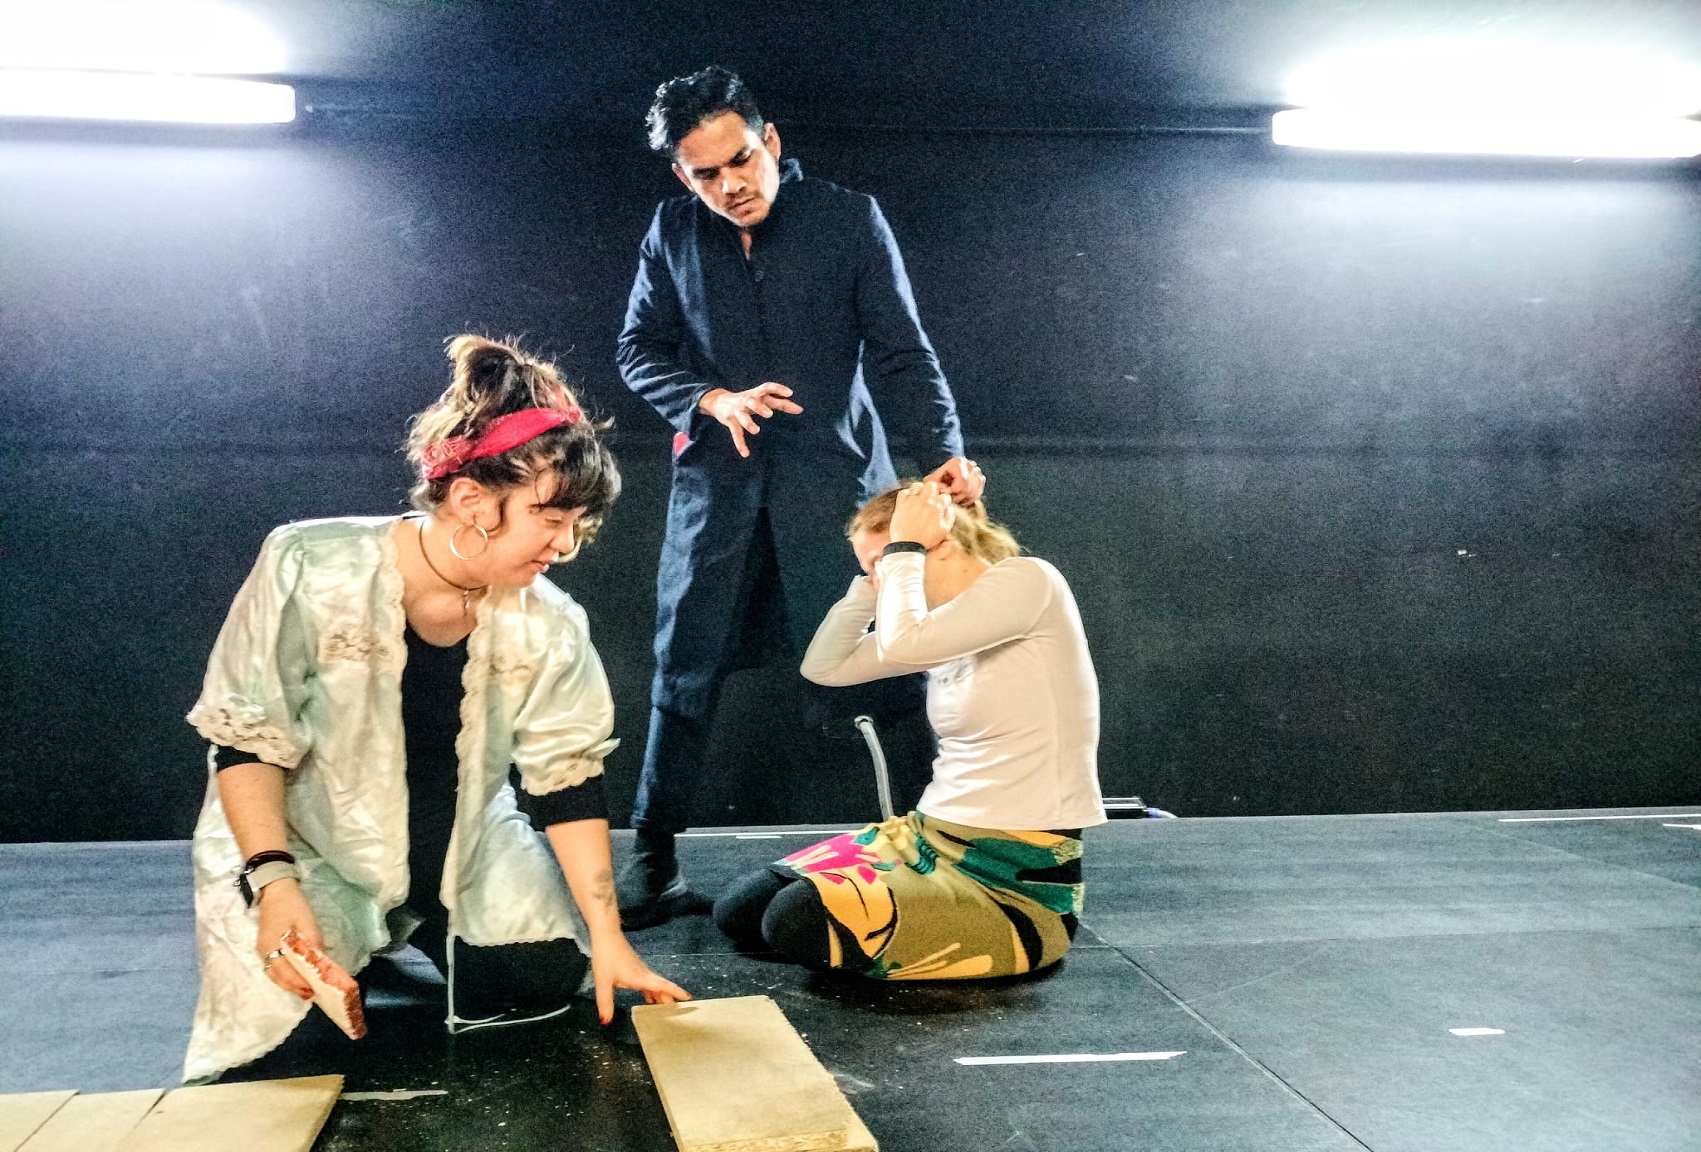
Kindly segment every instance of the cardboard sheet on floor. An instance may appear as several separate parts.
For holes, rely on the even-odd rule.
[[[156,1104],[164,1093],[159,1088],[128,1092],[84,1094],[76,1095],[57,1111],[21,1146],[20,1152],[115,1152],[121,1142]]]
[[[76,1094],[73,1090],[0,1095],[0,1152],[15,1152],[56,1112]]]
[[[828,1073],[771,998],[755,996],[636,1007],[631,1015],[680,1152],[877,1152],[877,1145]]]
[[[334,1075],[181,1088],[167,1094],[117,1147],[120,1152],[308,1152],[341,1092],[343,1077]]]

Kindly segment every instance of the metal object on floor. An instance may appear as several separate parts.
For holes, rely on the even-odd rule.
[[[1175,819],[1175,814],[1147,805],[1138,795],[1127,797],[1105,797],[1102,802],[1108,817],[1112,819]]]
[[[889,820],[895,816],[888,765],[872,717],[860,714],[852,722],[861,733],[869,752],[873,764],[882,820]]]

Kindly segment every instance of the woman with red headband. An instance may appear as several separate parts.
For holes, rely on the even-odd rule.
[[[553,368],[509,345],[465,335],[451,340],[452,384],[414,423],[406,448],[421,477],[412,494],[415,516],[295,522],[271,532],[220,633],[191,722],[209,743],[210,786],[193,841],[202,986],[183,1076],[203,1082],[278,1048],[308,1013],[311,990],[285,954],[285,937],[355,974],[372,958],[414,943],[447,975],[452,1024],[553,1013],[583,986],[593,986],[600,1018],[610,1021],[616,987],[639,990],[651,1003],[690,998],[646,966],[619,931],[601,772],[612,747],[613,703],[580,607],[541,576],[588,542],[620,490],[614,459]],[[508,779],[516,766],[533,815],[522,814]]]

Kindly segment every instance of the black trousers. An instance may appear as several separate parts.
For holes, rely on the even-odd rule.
[[[589,958],[569,939],[492,946],[473,946],[457,939],[455,946],[456,1015],[467,1021],[509,1014],[523,1016],[545,1015],[571,1003],[589,968]],[[367,1011],[369,1036],[357,1042],[349,1040],[323,1013],[314,1008],[282,1045],[253,1062],[222,1074],[220,1083],[326,1074],[348,1070],[371,1049],[377,1032],[386,1027],[385,1011]],[[375,957],[358,978],[364,995],[380,984],[393,989],[409,983],[412,995],[429,997],[430,1032],[439,1034],[446,1005],[434,998],[446,990],[417,984],[384,957]],[[446,918],[430,916],[408,940],[426,954],[442,974],[447,975]],[[417,1011],[411,1024],[418,1028]]]
[[[703,771],[722,683],[730,672],[769,665],[796,668],[802,655],[791,638],[791,606],[786,602],[771,527],[764,512],[755,529],[740,586],[735,626],[703,714],[692,716],[652,706],[643,763],[631,820],[641,846],[665,852],[674,836],[691,826],[694,800]],[[924,715],[925,681],[919,674],[842,688],[808,685],[807,721],[811,728],[854,739],[853,717],[864,714],[902,726],[925,729],[925,746],[909,756],[914,740],[900,740],[886,747],[894,778],[926,780],[934,748]],[[820,621],[806,621],[811,631]]]

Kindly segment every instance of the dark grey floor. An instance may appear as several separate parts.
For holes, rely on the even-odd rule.
[[[836,1076],[886,1150],[1130,1150],[1692,1152],[1701,1147],[1701,828],[1700,804],[1692,809],[1122,822],[1089,832],[1087,928],[1064,964],[1044,978],[1006,985],[883,985],[833,980],[734,952],[702,917],[633,935],[651,962],[701,996],[772,995]],[[111,1090],[173,1084],[196,991],[186,844],[0,845],[0,1091]],[[373,1034],[342,1057],[350,1091],[441,1088],[443,1096],[339,1104],[319,1150],[667,1149],[673,1146],[628,1022],[600,1031],[587,1008],[546,1024],[445,1038],[429,989],[369,990]],[[809,832],[692,836],[684,847],[687,870],[705,891],[810,839]],[[956,1056],[1183,1051],[1170,1061],[962,1066]],[[1495,1028],[1501,1035],[1458,1037],[1453,1028]]]

